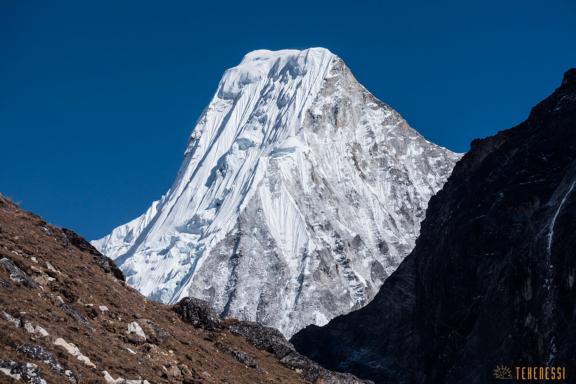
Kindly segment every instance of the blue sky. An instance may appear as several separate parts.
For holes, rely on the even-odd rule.
[[[466,151],[472,138],[487,136],[521,122],[534,104],[550,93],[559,84],[563,71],[576,64],[576,4],[573,0],[525,1],[311,1],[224,1],[199,3],[191,1],[34,1],[4,0],[0,2],[0,191],[55,225],[70,227],[89,238],[96,238],[140,214],[169,187],[176,174],[191,128],[211,97],[224,70],[237,64],[246,52],[256,49],[326,47],[342,57],[360,80],[372,93],[398,110],[410,124],[430,140],[456,151]]]

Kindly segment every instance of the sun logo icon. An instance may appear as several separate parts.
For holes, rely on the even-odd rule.
[[[512,372],[510,368],[506,366],[498,365],[493,371],[494,377],[497,379],[512,379]]]

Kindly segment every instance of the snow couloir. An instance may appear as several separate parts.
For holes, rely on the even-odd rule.
[[[92,243],[102,252],[115,260],[126,275],[128,283],[150,298],[171,303],[189,295],[209,301],[222,315],[255,321],[277,328],[288,336],[309,324],[322,325],[334,317],[364,305],[373,298],[384,281],[412,249],[429,199],[443,184],[460,156],[427,141],[408,125],[397,112],[377,99],[359,84],[340,58],[322,47],[304,50],[256,51],[247,54],[239,65],[226,71],[214,96],[193,130],[182,165],[172,187],[141,216],[113,230],[111,234]]]

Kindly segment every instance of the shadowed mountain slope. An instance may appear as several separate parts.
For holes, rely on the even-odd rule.
[[[431,199],[415,248],[386,282],[372,302],[358,311],[336,318],[324,327],[309,326],[292,338],[297,350],[332,369],[351,372],[380,383],[484,383],[493,381],[492,371],[497,366],[566,366],[569,381],[576,380],[576,254],[576,77],[576,70],[567,71],[560,87],[532,110],[527,120],[519,125],[489,138],[473,141],[470,150],[457,165],[443,189]]]

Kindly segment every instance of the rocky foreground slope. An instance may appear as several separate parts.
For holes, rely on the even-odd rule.
[[[373,298],[382,284],[414,246],[429,198],[442,186],[460,156],[425,140],[396,111],[373,96],[359,83],[342,60],[325,48],[314,48],[306,50],[256,51],[247,54],[239,65],[226,71],[214,96],[193,130],[183,163],[170,190],[144,214],[93,243],[101,252],[114,259],[127,277],[127,282],[148,297],[171,304],[187,296],[198,297],[210,302],[220,314],[257,322],[274,327],[289,336],[308,324],[324,324],[332,318],[364,305]]]
[[[116,384],[187,383],[361,383],[352,376],[331,373],[298,354],[278,331],[253,323],[231,320],[221,321],[206,303],[195,299],[186,299],[173,306],[149,301],[125,283],[122,273],[115,265],[74,232],[53,227],[36,216],[23,211],[0,195],[0,383],[95,383]]]
[[[494,381],[493,370],[498,366],[513,367],[557,366],[566,368],[567,377],[562,382],[575,382],[576,378],[576,112],[576,69],[567,72],[561,85],[554,93],[535,107],[524,123],[491,137],[473,142],[470,150],[457,165],[445,186],[431,201],[415,249],[385,283],[373,301],[363,309],[335,319],[323,328],[311,326],[295,335],[292,340],[298,350],[332,369],[351,372],[379,383],[487,383]]]

